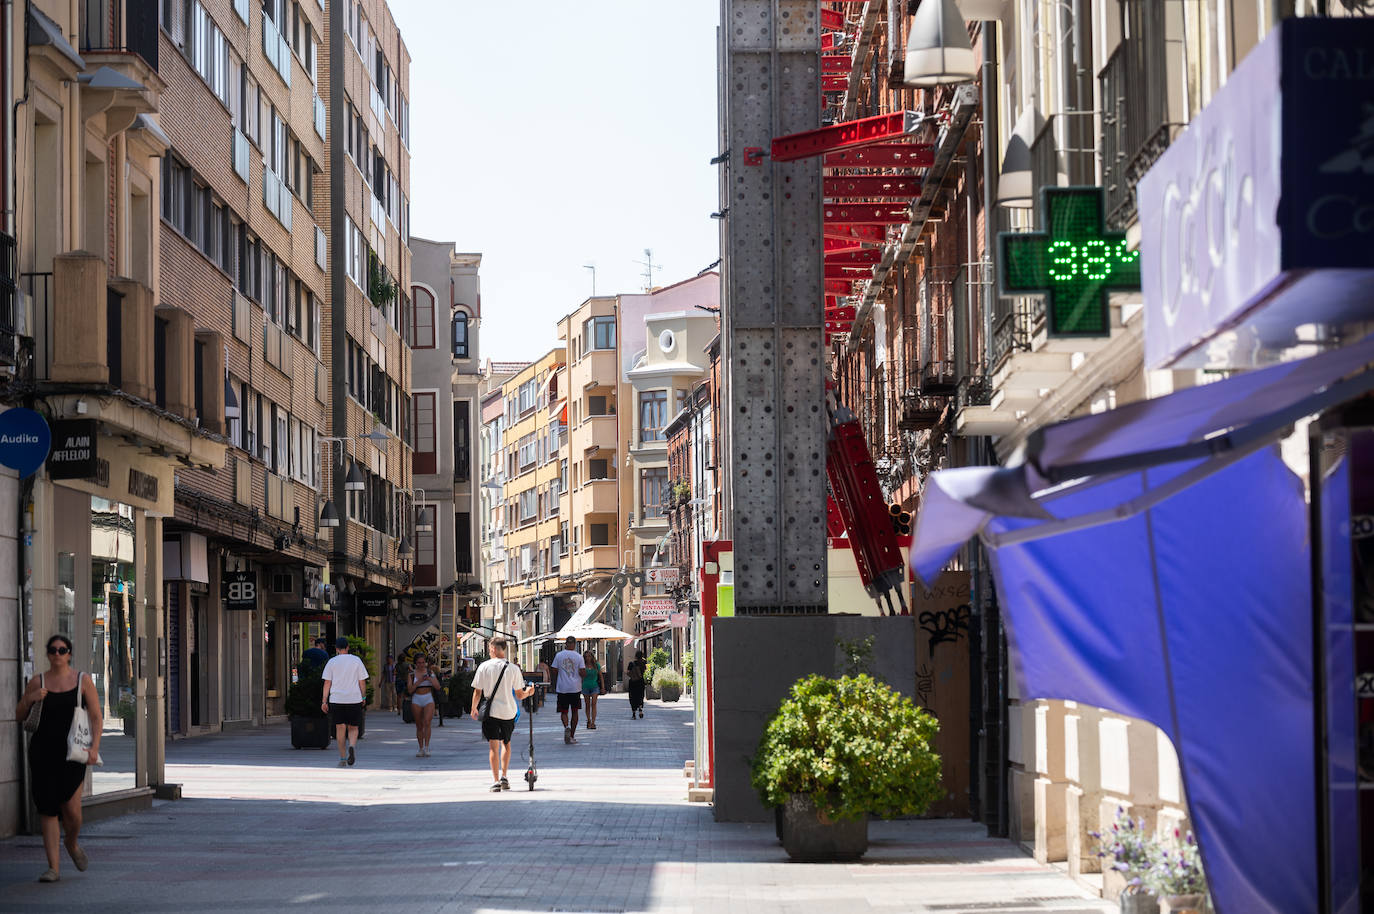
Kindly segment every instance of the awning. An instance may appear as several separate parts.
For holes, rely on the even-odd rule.
[[[568,637],[569,633],[584,627],[594,620],[606,603],[611,592],[600,596],[586,599],[554,637],[561,639]]]
[[[1218,911],[1285,913],[1311,909],[1316,892],[1311,616],[1307,510],[1303,489],[1274,444],[1294,421],[1374,388],[1374,342],[1367,338],[1349,347],[1048,427],[1035,435],[1015,467],[942,470],[928,479],[919,512],[911,563],[926,581],[970,538],[978,534],[987,547],[1008,634],[1012,671],[1023,697],[1074,700],[1149,721],[1173,740]]]

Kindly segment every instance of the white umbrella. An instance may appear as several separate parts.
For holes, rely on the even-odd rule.
[[[634,635],[623,631],[603,622],[592,622],[579,627],[560,631],[556,637],[560,640],[570,637],[578,641],[595,640],[621,640],[633,638]]]

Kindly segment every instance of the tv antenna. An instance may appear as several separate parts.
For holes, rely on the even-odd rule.
[[[587,265],[583,265],[583,268],[591,271],[591,297],[596,297],[596,267],[593,263]]]
[[[634,261],[645,268],[644,279],[645,277],[645,283],[644,292],[650,292],[654,287],[654,271],[657,269],[662,269],[662,265],[655,265],[653,261],[651,248],[644,248],[645,261]]]

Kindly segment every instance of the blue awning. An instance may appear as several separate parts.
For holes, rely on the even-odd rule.
[[[1274,444],[1297,420],[1374,389],[1373,336],[1344,348],[1048,427],[1034,434],[1014,466],[951,469],[933,474],[924,488],[912,553],[913,568],[927,582],[974,535],[986,544],[1011,646],[1011,668],[1023,697],[1074,700],[1149,721],[1168,734],[1178,752],[1183,781],[1218,911],[1286,913],[1313,909],[1316,890],[1310,563],[1306,495]]]

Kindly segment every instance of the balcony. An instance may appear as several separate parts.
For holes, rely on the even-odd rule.
[[[604,479],[600,480],[590,480],[572,493],[572,516],[576,518],[584,518],[592,514],[605,514],[616,515],[619,510],[619,484],[617,479]]]
[[[898,418],[898,428],[907,431],[919,431],[933,428],[938,424],[945,411],[949,397],[941,395],[928,396],[914,391],[910,391],[900,396],[900,408]]]
[[[157,71],[159,62],[158,49],[159,28],[157,4],[142,2],[127,3],[123,0],[82,0],[80,9],[79,52],[90,63],[106,54],[137,54],[153,72]]]
[[[586,417],[570,434],[570,446],[573,453],[579,455],[592,451],[600,450],[617,451],[617,417],[613,414]]]
[[[572,397],[588,388],[602,386],[614,388],[619,376],[615,349],[601,349],[588,351],[570,367],[570,390]]]

